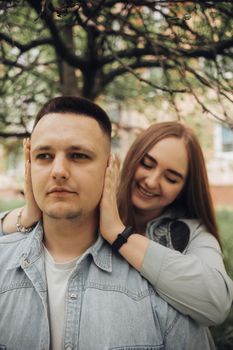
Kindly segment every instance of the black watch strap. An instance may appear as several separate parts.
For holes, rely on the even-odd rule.
[[[114,242],[112,244],[112,249],[116,252],[120,249],[122,245],[126,243],[130,235],[134,233],[134,231],[133,227],[129,226],[128,226],[120,233],[118,235]]]

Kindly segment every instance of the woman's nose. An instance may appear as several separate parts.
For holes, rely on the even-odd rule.
[[[154,170],[154,171],[147,175],[146,179],[145,177],[145,182],[146,186],[150,189],[155,189],[159,187],[160,185],[160,175],[158,171],[156,170]]]

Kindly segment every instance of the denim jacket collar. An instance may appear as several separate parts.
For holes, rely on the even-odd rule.
[[[43,235],[43,228],[41,220],[33,230],[22,239],[22,237],[20,238],[21,242],[16,248],[14,256],[9,265],[8,269],[12,269],[27,265],[28,266],[32,264],[41,256],[43,249],[42,243]],[[89,254],[92,255],[94,263],[101,269],[107,272],[112,272],[112,251],[110,245],[104,240],[99,233],[97,240],[94,244],[90,249]]]
[[[101,235],[100,233],[98,237],[98,238],[94,245],[91,247],[90,252],[97,267],[107,272],[112,272],[112,250],[110,245],[105,241]]]

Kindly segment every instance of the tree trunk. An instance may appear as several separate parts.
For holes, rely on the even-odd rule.
[[[75,73],[75,68],[71,66],[64,61],[59,57],[58,60],[58,64],[60,80],[60,90],[62,95],[78,95],[80,94],[78,90],[76,74]],[[72,51],[74,51],[73,37],[73,33],[72,26],[67,25],[63,30],[62,34],[64,42],[65,42],[68,49]]]

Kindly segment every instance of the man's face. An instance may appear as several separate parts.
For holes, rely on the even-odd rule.
[[[89,117],[77,115],[70,113],[52,113],[44,116],[38,123],[33,132],[31,140],[31,165],[32,185],[35,199],[43,214],[49,217],[57,219],[66,219],[87,218],[95,214],[97,208],[101,197],[103,186],[105,172],[108,160],[110,147],[108,138],[103,132],[96,121]]]

